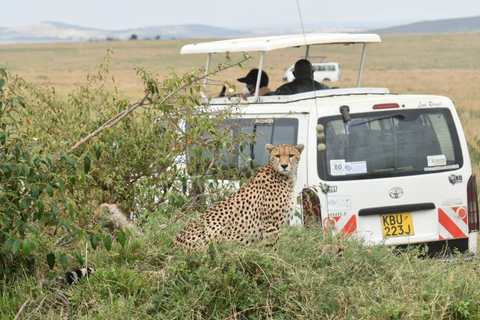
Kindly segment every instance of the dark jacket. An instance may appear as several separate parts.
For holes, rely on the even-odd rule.
[[[292,82],[284,84],[277,89],[274,94],[277,95],[288,95],[317,90],[328,89],[330,88],[326,85],[313,80],[313,78],[295,78]]]

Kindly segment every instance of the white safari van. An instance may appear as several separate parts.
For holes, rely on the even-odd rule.
[[[326,62],[318,63],[312,62],[312,66],[314,71],[314,80],[320,82],[335,82],[340,80],[340,68],[338,63],[334,62]],[[294,65],[287,69],[283,78],[283,81],[291,82],[296,78],[293,74],[294,69]]]
[[[299,166],[296,190],[303,222],[315,221],[334,232],[363,239],[368,244],[408,245],[413,244],[427,244],[432,253],[454,247],[461,251],[475,251],[479,226],[477,188],[462,127],[454,105],[449,98],[441,96],[391,94],[387,88],[361,88],[360,83],[367,43],[381,42],[379,36],[374,34],[309,34],[303,35],[282,36],[228,40],[187,45],[182,48],[181,54],[208,53],[207,70],[212,53],[257,51],[261,53],[259,69],[262,69],[266,51],[306,45],[307,57],[310,46],[330,44],[363,44],[357,87],[322,90],[286,96],[257,96],[248,98],[248,105],[242,109],[231,130],[242,130],[256,134],[255,144],[248,151],[253,162],[249,164],[259,166],[267,163],[268,157],[264,149],[265,144],[306,144]],[[205,101],[220,108],[227,107],[232,103],[228,98],[220,97]]]

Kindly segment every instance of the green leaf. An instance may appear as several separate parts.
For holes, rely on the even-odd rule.
[[[63,270],[66,270],[68,265],[68,258],[66,254],[61,254],[59,258],[61,266],[62,266]]]
[[[1,73],[3,77],[8,78],[8,76],[4,68],[0,68],[0,75]]]
[[[31,195],[33,199],[38,199],[39,195],[39,189],[36,185],[32,185],[31,188]]]
[[[24,163],[23,166],[23,170],[27,176],[28,174],[29,176],[31,168],[28,164]]]
[[[64,157],[67,162],[73,166],[76,166],[77,164],[76,160],[70,157],[65,155]]]
[[[101,153],[101,149],[100,146],[96,143],[94,146],[95,155],[97,159],[97,161],[100,157],[102,152]]]
[[[21,208],[22,210],[26,210],[30,205],[30,199],[26,198],[24,198],[23,200],[22,198],[21,204]]]
[[[26,108],[26,106],[24,102],[24,98],[22,97],[18,97],[17,99],[20,105],[24,108]]]
[[[123,247],[121,248],[125,247],[126,241],[126,237],[125,233],[120,231],[117,236],[117,240],[120,244]]]
[[[45,210],[44,204],[41,202],[37,202],[38,212],[38,219],[40,220],[43,216],[43,214]]]
[[[4,244],[3,249],[3,253],[8,253],[12,247],[13,243],[13,241],[9,239],[7,239]]]
[[[99,239],[98,235],[94,234],[93,234],[90,239],[93,249],[96,249],[98,245]]]
[[[91,161],[89,157],[87,156],[85,156],[83,160],[84,160],[84,170],[85,174],[88,174],[89,171],[91,166]]]
[[[53,197],[54,192],[53,187],[49,184],[47,184],[46,189],[47,192],[50,197]]]
[[[53,253],[49,253],[47,256],[47,263],[50,269],[52,270],[54,268],[55,262],[55,255]]]
[[[104,245],[108,252],[109,251],[111,250],[112,240],[112,239],[110,235],[106,235],[104,239],[103,240]]]
[[[24,152],[23,155],[23,159],[29,162],[31,161],[31,158],[28,152]]]
[[[25,240],[24,239],[22,248],[25,255],[29,255],[31,251],[31,245],[29,240]]]
[[[13,242],[12,249],[12,253],[15,254],[17,253],[21,244],[21,241],[14,240],[16,241]]]
[[[84,261],[81,255],[82,254],[78,252],[74,252],[74,255],[77,260],[78,263],[83,266],[84,265]]]
[[[62,178],[59,182],[59,186],[61,191],[64,192],[65,192],[66,188],[65,190],[65,182]]]
[[[68,208],[70,216],[70,217],[74,218],[74,208],[72,204],[70,203],[68,204]]]

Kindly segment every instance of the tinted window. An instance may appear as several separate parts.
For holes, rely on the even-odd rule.
[[[268,163],[269,157],[264,147],[268,143],[275,145],[284,144],[286,143],[295,145],[297,144],[298,124],[298,119],[238,119],[228,121],[227,124],[231,129],[233,139],[237,136],[240,131],[251,135],[250,137],[251,143],[245,146],[236,145],[234,154],[229,157],[234,160],[229,164],[223,163],[222,167],[226,168],[240,166],[246,166],[250,168],[255,168]],[[223,154],[227,155],[225,150]]]
[[[322,179],[331,180],[340,180],[378,178],[390,176],[398,176],[424,174],[457,169],[464,165],[458,137],[450,111],[446,109],[419,109],[417,110],[404,110],[377,112],[358,114],[351,114],[352,120],[344,124],[342,117],[338,116],[319,119],[318,123],[324,125],[325,131],[325,139],[317,142],[326,144],[326,151],[318,153],[318,174]]]
[[[324,72],[331,72],[336,70],[336,69],[335,65],[314,65],[314,69],[315,71]]]

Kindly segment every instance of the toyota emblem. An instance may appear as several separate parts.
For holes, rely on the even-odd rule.
[[[398,199],[402,197],[403,195],[403,189],[398,187],[394,187],[396,188],[392,188],[389,192],[390,197],[393,199]]]

